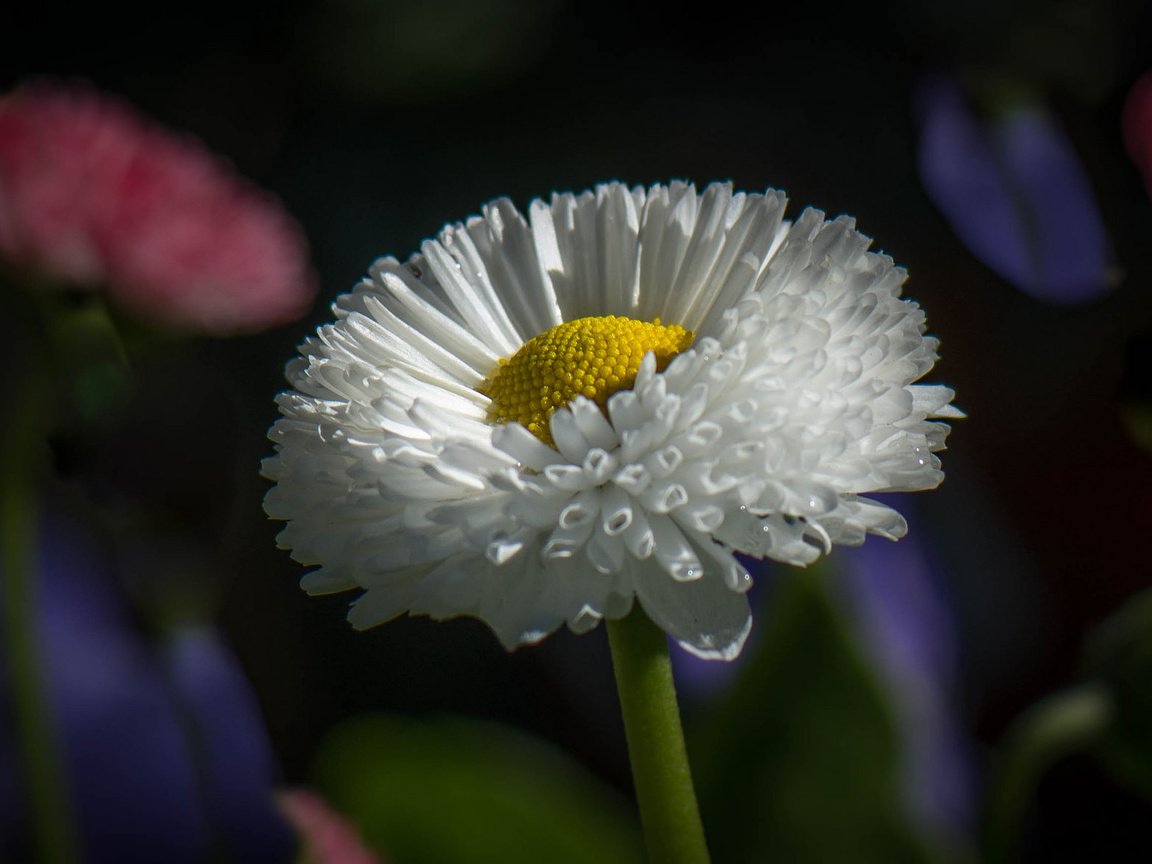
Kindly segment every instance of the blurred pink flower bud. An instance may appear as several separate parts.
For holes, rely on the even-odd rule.
[[[195,142],[151,124],[123,103],[84,86],[35,82],[0,99],[0,256],[21,268],[84,287],[104,287],[113,303],[148,320],[184,329],[220,334],[257,330],[298,318],[307,311],[316,288],[302,231],[277,201],[237,175],[224,161]]]
[[[381,859],[366,847],[354,827],[341,815],[332,809],[323,798],[311,791],[301,788],[293,788],[280,793],[278,797],[281,809],[301,836],[304,851],[301,859],[304,864],[383,864]]]
[[[1152,70],[1143,74],[1131,87],[1126,97],[1122,111],[1122,134],[1125,147],[1130,157],[1140,171],[1150,195],[1152,195]]]

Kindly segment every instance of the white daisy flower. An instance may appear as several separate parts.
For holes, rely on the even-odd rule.
[[[811,208],[787,223],[783,193],[739,194],[727,184],[629,187],[612,183],[530,204],[527,220],[504,198],[463,223],[448,226],[405,264],[386,257],[372,265],[370,276],[334,303],[336,320],[305,341],[286,372],[293,388],[277,399],[282,416],[269,432],[277,450],[262,470],[275,483],[264,503],[270,517],[288,522],[278,539],[303,564],[322,566],[303,577],[303,588],[313,594],[362,589],[348,616],[361,629],[407,613],[483,619],[509,649],[538,641],[564,623],[577,633],[626,615],[636,597],[648,615],[685,648],[704,658],[736,657],[752,624],[745,592],[752,581],[735,552],[804,566],[839,544],[859,545],[869,533],[895,539],[907,530],[902,516],[865,493],[934,488],[942,479],[938,457],[949,427],[930,418],[959,417],[947,387],[912,384],[934,366],[937,345],[917,304],[899,298],[905,275],[844,217],[829,221]]]

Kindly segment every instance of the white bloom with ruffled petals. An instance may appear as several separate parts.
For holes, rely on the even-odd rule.
[[[815,209],[785,222],[783,193],[735,194],[729,185],[628,187],[616,183],[531,203],[527,220],[504,198],[485,206],[483,215],[446,228],[407,263],[381,258],[356,289],[335,302],[336,321],[305,341],[286,373],[294,389],[278,397],[282,415],[269,434],[278,452],[264,463],[264,474],[276,483],[264,502],[270,517],[288,521],[278,541],[305,565],[322,565],[302,580],[309,593],[363,589],[349,616],[356,627],[368,627],[407,612],[442,618],[467,615],[483,619],[508,648],[540,640],[564,622],[577,633],[628,613],[635,596],[652,619],[685,648],[703,657],[732,659],[750,630],[749,575],[734,552],[803,566],[838,544],[859,545],[869,533],[898,539],[907,529],[901,516],[866,493],[930,489],[942,480],[938,457],[949,427],[932,419],[961,416],[947,387],[915,384],[935,363],[937,346],[917,305],[899,297],[906,273],[870,246],[848,217],[828,221]],[[608,397],[605,410],[581,395],[551,415],[549,444],[517,422],[494,423],[482,385],[531,338],[574,319],[610,315],[680,324],[696,338],[661,371],[647,353],[630,388]]]

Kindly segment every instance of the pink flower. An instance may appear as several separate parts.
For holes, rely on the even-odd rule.
[[[366,847],[353,826],[341,815],[335,811],[318,795],[306,789],[296,788],[280,793],[279,800],[281,809],[302,838],[304,854],[301,859],[304,864],[382,864],[382,860]]]
[[[298,318],[306,311],[316,290],[302,230],[275,200],[235,174],[225,162],[199,145],[146,121],[126,105],[84,86],[37,82],[21,88],[0,100],[0,257],[49,278],[91,288],[104,287],[113,303],[148,320],[184,329],[223,334],[257,330]]]
[[[1150,195],[1152,195],[1152,70],[1143,74],[1131,87],[1125,100],[1122,111],[1122,133],[1124,143],[1130,157],[1140,171]]]

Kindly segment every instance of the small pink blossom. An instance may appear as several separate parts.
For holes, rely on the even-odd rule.
[[[345,818],[330,807],[325,800],[315,793],[303,788],[294,788],[281,793],[279,799],[281,809],[302,838],[304,851],[301,860],[306,864],[383,864],[382,860],[365,846],[357,831]]]
[[[1125,100],[1122,112],[1122,132],[1125,148],[1142,175],[1148,192],[1152,196],[1152,70],[1143,74],[1131,87]]]
[[[298,318],[307,311],[316,289],[301,229],[275,200],[235,174],[225,162],[191,139],[180,137],[143,119],[125,104],[82,85],[61,85],[39,82],[22,87],[0,101],[0,257],[49,278],[91,288],[104,287],[113,303],[148,320],[180,328],[220,334],[257,330]]]

